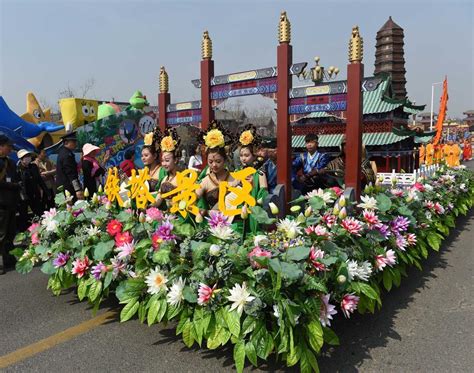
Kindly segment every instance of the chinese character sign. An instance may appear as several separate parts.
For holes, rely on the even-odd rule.
[[[195,191],[201,186],[196,183],[198,175],[197,175],[196,171],[188,169],[182,172],[177,172],[177,187],[169,192],[162,194],[161,198],[165,198],[173,196],[170,212],[173,213],[179,212],[183,218],[186,218],[189,212],[196,216],[199,212],[199,208],[195,205],[197,198]]]
[[[242,170],[230,173],[235,180],[240,181],[239,186],[232,186],[226,181],[221,182],[219,185],[219,197],[218,206],[220,211],[227,216],[233,216],[241,214],[242,208],[237,207],[242,205],[255,206],[256,204],[255,198],[251,196],[252,189],[252,185],[249,179],[256,171],[253,167],[248,167]],[[233,209],[228,209],[226,205],[226,200],[231,207],[236,207]]]
[[[155,198],[152,196],[146,183],[150,178],[148,172],[148,168],[145,167],[144,169],[140,169],[137,174],[136,170],[132,170],[132,174],[130,178],[128,186],[130,190],[128,191],[128,195],[130,199],[135,200],[137,208],[146,208],[147,204],[155,202]]]
[[[117,201],[120,207],[122,207],[124,203],[119,193],[120,191],[120,180],[118,176],[118,171],[116,167],[109,169],[108,175],[106,181],[105,188],[105,192],[108,199],[111,202]]]

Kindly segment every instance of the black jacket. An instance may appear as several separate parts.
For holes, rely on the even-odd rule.
[[[0,208],[16,208],[17,204],[19,200],[19,194],[20,186],[15,164],[9,157],[2,158],[0,160]]]
[[[68,190],[73,196],[77,191],[82,191],[82,187],[79,180],[77,165],[73,151],[68,149],[64,147],[61,147],[58,153],[57,163],[56,170],[56,183],[57,187],[63,186],[64,190]]]
[[[48,193],[47,188],[40,174],[38,166],[36,164],[32,163],[25,167],[20,162],[17,166],[17,171],[19,179],[21,183],[21,188],[20,192],[23,200],[34,201],[36,202],[41,200],[41,188],[43,191],[43,193]]]
[[[101,167],[96,171],[94,175],[92,175],[93,166],[92,162],[91,162],[87,160],[83,160],[82,163],[82,171],[84,179],[84,189],[87,188],[90,195],[91,196],[95,193],[97,192],[97,185],[96,178],[104,175],[105,174],[105,170]]]

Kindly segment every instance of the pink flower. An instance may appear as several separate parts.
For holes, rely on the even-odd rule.
[[[130,232],[128,231],[122,233],[120,232],[115,235],[115,245],[118,247],[124,245],[122,244],[131,243],[133,240],[133,238]]]
[[[122,223],[119,221],[114,219],[109,222],[106,229],[109,235],[113,237],[118,233],[121,233],[122,231]]]
[[[31,227],[28,227],[28,231],[31,233],[35,232],[40,226],[40,224],[38,223],[34,223],[29,226]]]
[[[263,266],[253,259],[253,258],[258,257],[264,257],[271,258],[272,255],[270,251],[261,248],[257,246],[250,252],[249,251],[248,257],[250,261],[252,267],[256,269],[263,268],[265,267]]]
[[[214,228],[224,226],[229,226],[230,224],[227,217],[222,213],[219,211],[211,210],[209,213],[209,218],[206,218],[210,227],[210,228]]]
[[[200,283],[198,291],[198,301],[197,303],[202,306],[203,305],[207,304],[211,299],[216,289],[217,284],[215,284],[212,288],[207,285],[203,283]]]
[[[337,197],[340,197],[344,192],[344,190],[339,187],[335,186],[330,189],[332,190],[336,193]]]
[[[445,213],[445,209],[444,208],[440,203],[436,202],[434,205],[434,209],[437,214],[441,215]]]
[[[330,228],[335,224],[336,220],[336,216],[332,215],[333,214],[325,213],[327,214],[323,215],[322,220],[328,227],[329,228]]]
[[[126,267],[125,263],[118,259],[114,258],[112,260],[111,258],[112,270],[112,275],[113,279],[116,279],[120,273],[125,274],[126,274]]]
[[[173,228],[174,228],[173,224],[169,221],[165,221],[162,225],[159,226],[156,232],[155,232],[162,241],[168,241],[176,239],[176,237],[172,232]]]
[[[86,255],[83,260],[78,258],[72,262],[72,274],[75,274],[78,278],[82,278],[86,273],[90,265],[89,259]]]
[[[360,232],[362,231],[362,226],[361,222],[352,217],[348,217],[344,219],[343,219],[341,223],[342,227],[349,233],[357,236],[361,236]]]
[[[157,250],[160,246],[163,241],[158,233],[159,232],[154,232],[151,237],[152,243],[152,247],[153,247],[156,252]]]
[[[398,188],[396,189],[391,189],[391,194],[394,196],[398,197],[402,197],[404,192],[402,189],[398,189]]]
[[[363,213],[364,220],[369,227],[379,224],[380,222],[377,215],[376,215],[375,211],[369,210],[364,210]]]
[[[56,208],[52,208],[48,211],[45,211],[42,216],[43,218],[47,220],[51,220],[53,218],[57,215],[57,211]]]
[[[131,243],[125,243],[119,247],[117,247],[115,251],[119,252],[118,253],[117,257],[122,260],[124,260],[130,258],[132,254],[133,254],[135,250],[133,242]]]
[[[413,233],[408,233],[406,237],[407,242],[409,246],[414,246],[416,244],[417,240],[417,238],[415,234]]]
[[[333,318],[332,316],[338,313],[335,306],[329,303],[330,295],[331,294],[327,294],[321,297],[321,299],[320,318],[319,316],[320,320],[322,326],[328,327],[331,325],[330,322]]]
[[[377,270],[381,271],[388,265],[392,267],[396,262],[396,256],[394,251],[390,249],[386,251],[384,255],[376,255],[375,258],[375,266]]]
[[[404,236],[400,234],[397,234],[396,237],[396,244],[399,250],[405,251],[407,246],[408,246],[408,243]]]
[[[425,190],[425,189],[424,185],[418,182],[417,182],[413,185],[412,189],[414,189],[420,192],[424,192]]]
[[[157,221],[161,220],[163,218],[163,214],[162,213],[158,208],[154,207],[151,207],[146,210],[146,219],[148,222]]]
[[[434,203],[430,200],[429,200],[424,203],[427,208],[429,209],[433,209],[434,207]]]
[[[319,261],[319,260],[324,258],[324,251],[320,250],[321,249],[316,249],[316,251],[314,247],[311,247],[309,256],[309,260],[313,267],[318,271],[326,271],[326,268],[324,264]]]
[[[326,227],[323,226],[319,224],[315,226],[310,226],[306,228],[305,227],[305,231],[308,235],[310,234],[314,234],[318,236],[322,236],[326,237],[329,236],[329,232],[327,231]]]
[[[344,314],[346,318],[350,318],[350,313],[353,313],[357,308],[358,303],[359,301],[359,297],[354,295],[355,294],[345,294],[341,302],[341,307]]]
[[[53,261],[53,266],[56,268],[64,267],[69,259],[69,254],[67,253],[59,253],[55,259]]]
[[[40,243],[39,234],[39,232],[33,232],[31,236],[31,243],[34,245],[36,245]]]

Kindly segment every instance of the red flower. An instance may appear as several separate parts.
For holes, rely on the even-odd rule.
[[[152,234],[151,238],[152,242],[152,246],[156,252],[158,250],[160,246],[163,241],[159,233],[157,232],[156,232]]]
[[[86,255],[83,260],[82,260],[78,258],[72,262],[72,269],[71,271],[73,275],[74,273],[78,278],[82,278],[85,275],[90,265],[89,259]]]
[[[133,238],[129,231],[128,233],[128,231],[121,233],[117,233],[115,236],[115,244],[118,248],[119,247],[125,244],[130,243],[133,241]]]
[[[107,231],[110,236],[114,237],[117,233],[121,233],[122,231],[122,223],[117,220],[113,219],[115,220],[111,220],[107,225]]]

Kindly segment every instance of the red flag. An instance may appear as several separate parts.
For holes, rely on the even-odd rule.
[[[439,142],[441,138],[443,127],[443,123],[446,117],[448,97],[448,86],[447,77],[445,77],[445,79],[443,83],[443,92],[440,101],[440,106],[437,119],[436,130],[436,134],[433,141],[433,145],[437,145]]]

